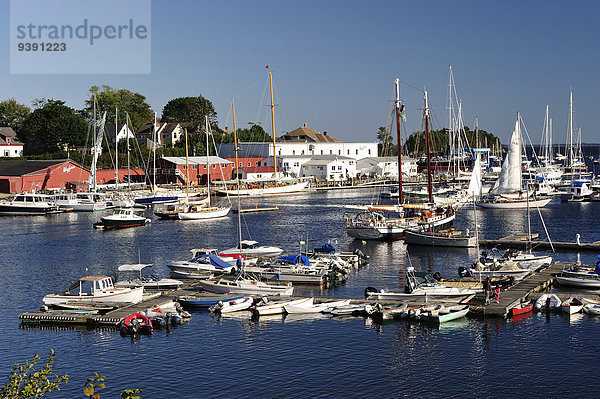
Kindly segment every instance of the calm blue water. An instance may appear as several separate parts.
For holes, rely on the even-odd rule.
[[[95,371],[107,376],[107,388],[101,397],[115,397],[124,388],[142,388],[144,398],[321,397],[408,397],[446,398],[453,397],[484,398],[499,397],[556,398],[582,397],[600,393],[598,385],[586,383],[579,378],[600,375],[600,319],[584,316],[566,318],[557,314],[534,314],[519,320],[465,320],[437,328],[402,322],[378,326],[359,318],[331,319],[327,317],[278,317],[252,322],[246,314],[217,319],[203,312],[195,312],[189,323],[134,340],[121,337],[117,331],[81,330],[66,328],[19,328],[18,314],[39,308],[43,295],[59,291],[84,274],[111,274],[119,264],[141,261],[155,264],[158,272],[167,275],[166,261],[186,258],[193,247],[229,248],[237,243],[237,215],[210,222],[153,221],[150,226],[118,231],[95,231],[92,226],[100,214],[64,214],[50,217],[0,218],[1,255],[0,280],[0,374],[2,380],[14,362],[30,359],[35,353],[46,355],[52,347],[56,352],[55,372],[70,374],[72,380],[50,398],[79,398],[86,379]],[[455,276],[457,267],[468,263],[477,254],[464,250],[409,249],[401,242],[364,244],[344,237],[342,204],[369,203],[372,193],[367,190],[302,194],[287,198],[271,198],[263,202],[281,207],[278,212],[243,216],[243,237],[285,248],[288,252],[297,253],[301,239],[319,246],[328,239],[338,239],[337,248],[347,250],[358,248],[372,257],[370,265],[352,272],[347,285],[322,291],[315,289],[302,292],[339,297],[362,297],[365,286],[396,287],[401,284],[400,273],[409,262],[417,268],[440,270],[444,276]],[[577,232],[583,241],[600,240],[596,219],[600,209],[600,203],[566,204],[556,200],[541,211],[553,240],[574,240]],[[527,230],[526,211],[476,211],[483,237],[498,237]],[[472,227],[473,209],[465,209],[459,214],[455,227]],[[531,212],[533,230],[545,237],[537,212]],[[582,262],[593,263],[596,254],[581,254]],[[575,260],[576,254],[561,254],[556,259]]]

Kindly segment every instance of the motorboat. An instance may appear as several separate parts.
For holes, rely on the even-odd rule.
[[[50,306],[56,304],[70,303],[74,302],[99,303],[136,304],[142,300],[143,292],[143,287],[131,288],[124,288],[115,287],[112,278],[107,276],[87,276],[81,278],[69,288],[58,294],[52,294],[46,295],[43,299],[44,304]]]
[[[557,283],[562,286],[567,286],[583,288],[600,289],[600,276],[580,277],[574,277],[556,276],[555,278]]]
[[[221,252],[221,255],[226,256],[230,256],[239,254],[248,257],[275,257],[279,255],[283,252],[283,249],[273,246],[259,246],[257,241],[249,240],[241,240],[237,247],[227,249]]]
[[[58,212],[58,207],[55,203],[53,198],[50,196],[39,194],[24,193],[15,196],[13,199],[0,201],[0,215],[9,216],[32,215],[45,215]]]
[[[143,276],[141,271],[151,269],[153,264],[125,264],[118,267],[118,271],[133,278],[118,281],[115,283],[115,287],[128,287],[132,288],[137,287],[144,287],[145,290],[172,290],[180,288],[184,283],[179,280],[167,278],[161,278],[152,274],[149,276]],[[131,276],[133,275],[138,275],[135,277]]]
[[[167,266],[173,272],[200,272],[207,273],[205,272],[216,273],[237,273],[238,271],[234,263],[229,263],[222,258],[215,254],[211,253],[209,254],[204,254],[196,256],[189,260],[183,261],[173,261],[168,263]]]
[[[202,280],[198,281],[198,285],[203,289],[210,292],[219,293],[231,293],[247,295],[267,295],[290,296],[293,294],[293,286],[289,283],[285,284],[267,283],[243,276],[241,274],[234,280],[222,278],[217,280]]]
[[[434,310],[427,312],[421,314],[420,319],[421,321],[435,323],[440,324],[461,318],[466,316],[470,309],[469,305],[462,305],[458,306],[444,307],[438,310]]]
[[[143,226],[151,222],[148,218],[139,214],[140,211],[133,208],[118,208],[110,215],[101,217],[101,222],[95,224],[94,227],[102,229],[125,228],[131,227]]]
[[[457,303],[466,302],[475,296],[476,291],[468,289],[463,289],[445,286],[434,279],[432,275],[426,272],[415,272],[413,267],[408,267],[406,271],[406,283],[403,291],[387,290],[384,289],[378,290],[372,287],[365,288],[365,298],[369,300],[392,300],[407,301],[429,303],[441,303],[445,302],[452,303]]]
[[[321,313],[325,313],[336,308],[349,305],[351,301],[349,298],[345,300],[333,301],[319,303],[317,304],[313,303],[313,304],[306,303],[298,305],[289,305],[284,306],[284,310],[289,314],[298,314]]]

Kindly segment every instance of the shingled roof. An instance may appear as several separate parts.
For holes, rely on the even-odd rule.
[[[309,142],[332,143],[337,143],[341,141],[332,137],[327,134],[327,132],[321,133],[307,127],[307,124],[303,124],[305,125],[291,131],[280,137],[277,141],[282,142]]]
[[[17,139],[16,134],[12,128],[10,127],[0,127],[0,144],[23,144]]]

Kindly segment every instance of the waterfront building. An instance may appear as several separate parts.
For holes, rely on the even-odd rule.
[[[228,160],[217,156],[210,156],[208,160],[206,156],[194,156],[188,158],[187,164],[189,167],[189,174],[190,184],[195,185],[206,185],[207,181],[207,175],[210,175],[210,181],[224,181],[231,180],[234,167],[234,162]],[[186,157],[161,157],[157,162],[157,174],[156,181],[160,184],[180,184],[185,185],[186,181]]]
[[[397,157],[370,157],[361,159],[357,163],[357,169],[361,176],[370,176],[391,179],[398,179],[398,162]],[[418,175],[417,166],[417,160],[407,156],[402,156],[402,175],[408,177],[414,177]]]
[[[0,162],[0,192],[7,193],[33,192],[43,190],[58,190],[66,188],[69,182],[84,183],[89,179],[89,170],[83,167],[71,160],[5,160]]]
[[[0,127],[0,157],[19,157],[23,155],[23,150],[24,144],[18,140],[14,131],[11,127]]]

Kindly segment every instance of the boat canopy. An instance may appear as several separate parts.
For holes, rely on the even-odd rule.
[[[118,271],[122,272],[125,271],[140,271],[145,268],[148,267],[152,267],[152,264],[125,264],[118,267]]]
[[[300,263],[306,266],[310,266],[310,262],[308,258],[304,255],[290,255],[286,256],[282,256],[277,259],[280,260],[286,263],[295,264],[296,264]]]

